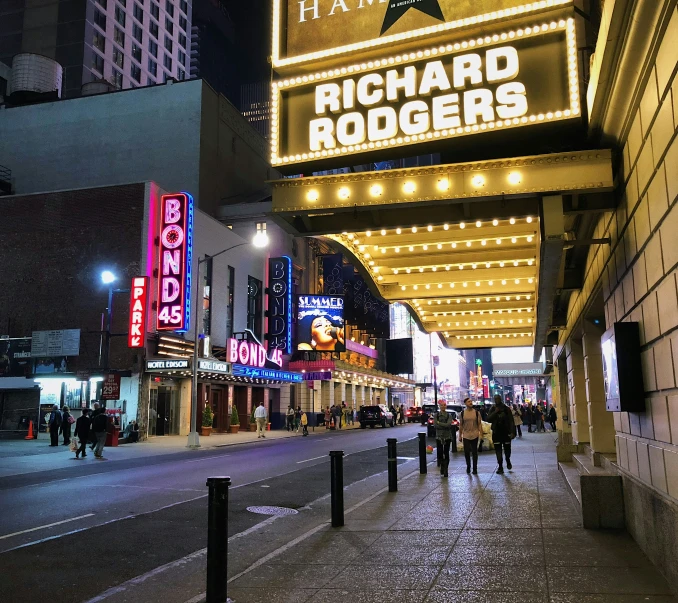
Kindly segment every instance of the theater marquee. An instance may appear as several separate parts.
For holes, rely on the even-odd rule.
[[[272,60],[274,69],[284,69],[367,50],[391,47],[434,37],[446,37],[463,28],[478,25],[492,25],[512,18],[535,14],[542,11],[572,4],[571,0],[310,0],[273,0],[273,49]]]
[[[382,59],[274,82],[272,98],[271,163],[277,166],[374,153],[383,149],[424,144],[471,134],[526,126],[580,117],[576,40],[573,18],[537,24],[464,41],[431,47],[415,52],[386,56]]]

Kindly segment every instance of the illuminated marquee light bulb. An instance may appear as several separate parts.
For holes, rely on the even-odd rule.
[[[428,232],[432,232],[433,231],[433,227],[432,225],[428,225],[427,228]]]
[[[444,192],[448,191],[450,187],[449,179],[447,178],[439,178],[437,182],[437,187],[439,191]]]
[[[501,238],[497,238],[496,240],[496,244],[499,245],[501,244],[502,240]]]
[[[385,236],[387,232],[385,229],[381,229],[380,234],[383,236]]]
[[[430,269],[434,272],[436,272],[437,271],[437,267],[435,266],[434,266]]]
[[[520,283],[520,279],[515,279],[515,284],[519,284]]]
[[[307,192],[306,197],[308,201],[313,202],[317,201],[319,198],[319,192],[316,190],[311,190]]]
[[[514,225],[516,221],[515,218],[511,217],[509,221],[511,225]]]
[[[478,229],[479,228],[482,226],[482,223],[479,219],[478,221],[476,221],[475,225]]]
[[[459,225],[460,230],[465,228],[465,224],[466,223],[462,222]]]
[[[401,288],[402,291],[405,291],[406,290],[406,286],[404,285],[402,285]]]
[[[428,250],[428,245],[424,244],[422,247],[423,250],[426,251]]]
[[[414,246],[409,246],[409,248],[408,248],[410,252],[413,252],[414,250]]]
[[[508,180],[509,184],[514,185],[514,186],[520,184],[522,179],[520,172],[511,172],[508,176]]]
[[[403,191],[408,194],[413,194],[416,190],[416,186],[414,182],[410,181],[407,181],[403,186]]]
[[[471,247],[472,244],[471,241],[467,241],[466,245],[467,247]]]
[[[377,197],[382,195],[383,191],[383,187],[379,184],[375,184],[370,187],[370,193],[373,197]]]
[[[519,264],[519,263],[516,259],[513,263],[513,265],[517,267]]]
[[[503,268],[505,264],[502,260],[500,263],[499,261],[499,265],[502,269]]]
[[[531,259],[529,260],[528,261],[528,265],[531,266],[532,266],[534,262],[535,261]]]
[[[419,272],[422,273],[424,272],[424,268],[423,267],[419,267]]]
[[[526,219],[527,224],[532,223],[533,219],[531,216],[528,216]]]
[[[411,232],[413,233],[417,233],[417,228],[418,227],[414,226],[411,228]]]
[[[410,274],[411,273],[411,269],[409,268],[407,268],[406,271],[407,274]]]
[[[496,219],[495,218],[492,222],[493,226],[497,226],[499,223],[500,222]]]
[[[449,230],[449,223],[448,225],[447,223],[443,225],[443,229],[446,231]]]
[[[491,267],[491,263],[490,262],[486,262],[485,266],[487,267],[485,268],[489,268]]]
[[[437,249],[441,250],[442,248],[442,244],[440,243],[437,244]]]
[[[493,286],[493,282],[491,279],[489,282],[488,280],[488,285],[491,286]]]
[[[531,236],[527,236],[527,242],[530,243],[533,241],[533,237]]]
[[[386,253],[386,248],[381,248],[381,253],[384,254]]]
[[[395,253],[399,253],[400,252],[400,248],[399,247],[395,247],[394,249]]]
[[[457,243],[456,242],[452,242],[451,245],[452,248],[456,248],[457,247]]]
[[[479,287],[480,285],[480,281],[476,281],[476,286]]]
[[[511,240],[511,241],[514,245],[517,241],[517,238],[516,237],[512,237]]]
[[[477,175],[473,177],[472,182],[473,186],[477,188],[484,186],[485,182],[485,181],[484,177],[480,175]]]
[[[399,271],[397,271],[399,270],[394,268],[393,270],[393,274],[396,275],[397,275]]]
[[[477,264],[473,263],[472,265],[472,269],[476,269],[477,268]]]
[[[458,266],[460,270],[463,270],[464,269],[464,265],[463,264],[459,264]]]
[[[467,282],[463,282],[463,287],[467,287],[468,286]]]
[[[402,233],[402,230],[399,226],[396,230],[396,234],[399,235]]]
[[[448,271],[452,268],[451,267],[450,265],[446,265],[445,269]]]
[[[338,197],[343,200],[348,199],[350,196],[350,190],[346,187],[341,187],[338,192]]]
[[[506,285],[507,283],[507,281],[506,280],[502,280],[501,283],[502,285]]]

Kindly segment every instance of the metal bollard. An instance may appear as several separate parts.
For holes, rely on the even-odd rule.
[[[343,486],[343,451],[330,451],[331,465],[331,515],[332,527],[340,527],[344,525],[344,509]]]
[[[427,468],[426,449],[427,445],[426,440],[426,432],[422,432],[418,434],[419,444],[419,458],[420,474],[427,474]]]
[[[208,503],[208,532],[207,555],[207,578],[206,603],[225,603],[227,599],[227,560],[228,538],[228,507],[229,487],[231,483],[230,477],[209,477],[206,484],[209,488]]]
[[[389,492],[397,492],[397,452],[396,448],[397,438],[387,438],[388,464],[388,484]]]

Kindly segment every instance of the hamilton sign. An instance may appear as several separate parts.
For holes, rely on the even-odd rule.
[[[534,25],[489,36],[384,58],[380,60],[279,81],[273,84],[272,163],[277,166],[312,161],[331,162],[332,158],[379,153],[382,149],[425,144],[462,136],[575,118],[580,116],[576,46],[573,19]]]

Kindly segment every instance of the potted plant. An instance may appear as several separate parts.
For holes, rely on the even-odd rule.
[[[214,417],[211,407],[208,404],[203,411],[202,417],[201,436],[209,436],[211,433]]]
[[[239,418],[237,408],[234,404],[232,407],[230,427],[230,433],[238,433],[239,429]]]
[[[256,420],[254,415],[255,413],[256,407],[253,403],[253,405],[249,419],[249,429],[251,432],[255,432],[257,428],[256,425]]]

